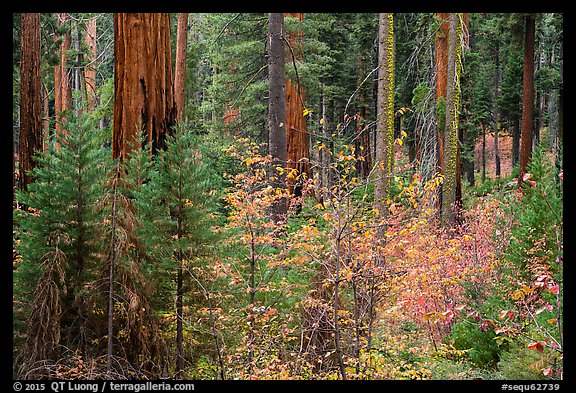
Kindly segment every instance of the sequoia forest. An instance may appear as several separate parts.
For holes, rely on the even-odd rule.
[[[563,379],[563,13],[230,13],[13,13],[12,377],[21,380],[538,380],[556,383]]]

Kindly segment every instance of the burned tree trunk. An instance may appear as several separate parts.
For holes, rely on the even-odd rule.
[[[134,143],[146,144],[154,156],[158,150],[165,150],[167,135],[172,133],[176,117],[170,41],[170,18],[168,13],[116,13],[114,17],[115,49],[115,90],[114,99],[113,158],[125,158]]]
[[[304,110],[304,90],[298,80],[292,80],[286,77],[286,112],[287,166],[289,173],[287,179],[287,185],[289,193],[299,196],[301,195],[302,183],[304,180],[312,177],[310,162],[309,143],[309,137]],[[300,30],[288,32],[288,44],[286,61],[295,65],[303,60],[303,32]],[[290,16],[296,18],[301,22],[303,19],[303,13],[288,13],[283,16]]]

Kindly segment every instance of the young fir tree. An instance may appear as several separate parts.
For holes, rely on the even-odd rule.
[[[522,203],[512,204],[512,215],[517,219],[512,231],[512,236],[515,241],[511,242],[507,252],[507,259],[516,265],[521,270],[523,277],[528,280],[537,278],[543,265],[547,267],[559,282],[561,281],[563,269],[561,263],[563,255],[563,187],[561,173],[550,158],[544,144],[540,144],[534,152],[531,160],[527,166],[527,173],[524,177]]]
[[[25,342],[21,354],[25,357],[21,377],[30,378],[40,377],[46,369],[36,368],[40,362],[54,361],[61,357],[63,347],[84,355],[87,343],[92,339],[88,324],[90,295],[87,291],[87,285],[93,280],[97,262],[97,224],[101,219],[93,207],[103,196],[103,186],[109,161],[110,151],[96,143],[99,131],[86,115],[77,115],[70,113],[63,126],[69,133],[56,135],[56,143],[49,146],[46,153],[37,157],[39,166],[32,173],[36,180],[29,185],[28,192],[19,192],[16,197],[27,207],[27,211],[16,210],[13,215],[18,227],[20,241],[18,251],[22,257],[22,263],[15,268],[14,279],[15,297],[22,305],[22,311],[15,316],[15,323],[26,321]]]
[[[164,280],[159,280],[164,287],[159,290],[165,301],[165,307],[174,303],[169,294],[176,292],[176,375],[179,377],[185,366],[184,341],[184,296],[187,291],[185,271],[192,264],[198,264],[204,254],[211,235],[210,229],[212,200],[211,181],[208,166],[203,161],[203,157],[197,148],[193,132],[181,129],[167,139],[167,150],[160,152],[154,163],[154,169],[148,182],[135,192],[135,203],[138,209],[138,216],[143,225],[139,234],[149,256],[156,263],[154,267],[155,273],[164,276],[168,275],[174,278],[175,283],[168,283]]]
[[[94,284],[94,292],[100,302],[99,307],[107,312],[99,314],[101,337],[107,338],[101,342],[106,344],[106,377],[111,378],[125,374],[125,361],[134,369],[140,369],[151,375],[159,375],[164,355],[158,320],[151,299],[154,294],[154,285],[149,273],[153,270],[146,258],[146,252],[137,235],[137,229],[142,224],[138,221],[136,207],[133,201],[135,193],[150,176],[151,164],[148,153],[138,146],[132,148],[128,160],[121,165],[118,159],[110,169],[107,179],[106,193],[99,206],[103,213],[101,224],[102,244],[101,248],[100,279]]]

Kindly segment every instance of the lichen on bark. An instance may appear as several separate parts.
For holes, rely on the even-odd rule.
[[[461,60],[462,52],[462,41],[463,35],[461,14],[450,14],[450,21],[449,47],[448,60],[448,76],[446,106],[445,139],[445,155],[443,171],[444,177],[444,182],[442,188],[442,223],[449,226],[455,222],[455,212],[454,205],[456,201],[456,178],[459,143],[458,137],[459,119],[460,77],[462,64]]]
[[[394,21],[393,14],[380,14],[379,49],[378,100],[378,105],[376,139],[376,152],[375,187],[374,191],[375,207],[381,214],[385,214],[386,209],[385,202],[390,194],[390,174],[392,170],[394,151],[394,33]]]

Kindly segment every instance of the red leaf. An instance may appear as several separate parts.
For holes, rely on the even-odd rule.
[[[421,297],[419,297],[417,301],[419,306],[422,307],[424,306],[425,302],[425,300]]]
[[[533,342],[528,345],[528,348],[532,350],[536,350],[540,353],[542,353],[544,349],[544,347],[541,341],[535,341],[537,342]]]
[[[551,286],[547,288],[550,292],[556,295],[559,293],[559,285],[553,285],[555,286]]]

